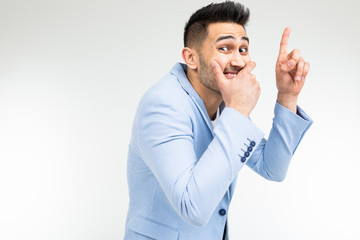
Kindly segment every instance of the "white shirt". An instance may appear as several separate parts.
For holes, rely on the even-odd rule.
[[[218,107],[216,114],[216,116],[214,120],[211,120],[212,123],[215,128],[217,121],[219,117],[219,113],[220,111]]]

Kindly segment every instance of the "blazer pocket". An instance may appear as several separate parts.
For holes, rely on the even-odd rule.
[[[137,216],[130,220],[128,224],[128,228],[133,231],[142,235],[152,238],[156,240],[177,240],[178,238],[179,233],[176,229],[159,222],[155,221],[151,219],[140,216]]]

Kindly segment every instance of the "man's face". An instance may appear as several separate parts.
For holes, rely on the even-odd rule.
[[[208,26],[208,33],[207,37],[204,41],[199,53],[199,66],[198,70],[200,81],[206,87],[218,93],[220,93],[215,76],[212,71],[210,65],[212,60],[216,60],[222,69],[226,78],[230,79],[234,77],[245,65],[251,61],[248,51],[249,43],[248,38],[244,29],[241,25],[234,23],[213,23]]]

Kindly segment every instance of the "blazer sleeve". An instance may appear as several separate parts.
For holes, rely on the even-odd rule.
[[[260,142],[264,135],[250,120],[232,108],[224,108],[214,131],[214,137],[201,157],[197,158],[194,149],[194,141],[193,128],[196,120],[187,113],[183,103],[172,103],[159,99],[151,99],[144,102],[139,110],[138,127],[138,136],[140,155],[157,179],[163,191],[177,213],[186,221],[195,225],[201,226],[206,224],[231,184],[238,172],[246,163],[241,161],[246,145],[253,144],[255,149]],[[245,159],[249,159],[254,150]]]
[[[247,165],[260,175],[267,179],[275,181],[284,181],[290,161],[296,150],[302,138],[313,122],[311,118],[299,107],[297,107],[297,115],[276,102],[274,111],[275,115],[274,116],[272,128],[269,135],[268,140],[263,139],[247,163]]]

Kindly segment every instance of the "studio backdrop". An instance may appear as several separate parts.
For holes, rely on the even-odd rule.
[[[146,90],[168,72],[175,63],[181,61],[183,29],[190,15],[210,1],[163,1],[68,0],[56,1],[34,0],[0,0],[0,240],[100,240],[123,239],[129,199],[126,174],[126,161],[132,123],[138,102]],[[229,233],[231,239],[277,240],[328,239],[360,240],[359,150],[360,118],[359,111],[360,99],[359,60],[360,16],[358,12],[359,2],[354,0],[334,1],[306,0],[302,1],[286,0],[245,0],[241,2],[250,9],[251,15],[247,30],[250,41],[250,56],[257,64],[254,72],[261,85],[261,96],[250,118],[268,135],[271,126],[277,90],[275,83],[275,64],[282,32],[287,25],[292,28],[289,43],[289,51],[297,47],[312,66],[298,103],[313,119],[314,123],[297,149],[284,182],[278,183],[265,180],[246,167],[240,170],[236,190],[229,212]]]

